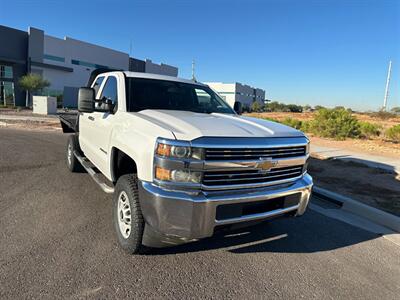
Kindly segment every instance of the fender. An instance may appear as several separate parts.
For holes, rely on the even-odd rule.
[[[141,117],[139,113],[123,113],[114,127],[110,136],[110,139],[108,151],[108,167],[107,174],[104,174],[108,179],[114,182],[115,180],[112,167],[113,161],[113,148],[116,148],[123,152],[136,162],[137,170],[137,175],[140,180],[148,181],[152,181],[153,173],[153,165],[155,144],[158,137],[163,137],[169,139],[175,139],[175,137],[171,131],[164,129],[159,126],[148,121]]]

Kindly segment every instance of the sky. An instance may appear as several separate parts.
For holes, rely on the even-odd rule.
[[[87,1],[27,0],[0,0],[0,24],[24,30],[30,26],[42,29],[48,34],[59,37],[67,36],[129,53],[132,40],[132,56],[140,59],[149,58],[154,62],[170,64],[179,67],[179,77],[191,78],[191,65],[194,58],[196,78],[200,81],[239,82],[266,89],[266,99],[303,105],[344,106],[359,110],[377,110],[382,106],[389,60],[393,61],[388,107],[400,106],[400,0],[318,0],[215,0],[211,1],[159,0],[136,1],[108,0]],[[5,41],[0,41],[0,46],[4,45]]]

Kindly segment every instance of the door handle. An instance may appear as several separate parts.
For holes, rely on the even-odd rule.
[[[94,117],[90,116],[87,118],[92,121],[96,120],[95,119]]]

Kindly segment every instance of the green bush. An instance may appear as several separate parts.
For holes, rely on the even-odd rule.
[[[400,124],[396,125],[394,125],[394,126],[386,130],[385,134],[388,139],[395,142],[400,142]]]
[[[303,107],[299,105],[293,104],[288,104],[280,103],[276,101],[274,101],[265,104],[264,109],[265,111],[274,112],[301,112],[303,111]]]
[[[360,137],[370,139],[370,138],[379,136],[381,133],[382,127],[376,124],[367,122],[359,122],[360,128]]]
[[[300,130],[301,130],[302,126],[302,121],[300,120],[295,119],[288,117],[289,118],[285,118],[281,123],[294,128]]]
[[[311,121],[309,125],[309,131],[316,135],[323,137],[332,138],[336,139],[341,140],[345,139],[349,137],[358,137],[360,134],[360,126],[356,118],[348,111],[344,109],[334,109],[320,108],[315,114],[314,120]]]

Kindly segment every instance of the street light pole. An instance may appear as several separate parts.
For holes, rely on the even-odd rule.
[[[387,78],[385,91],[383,107],[383,110],[386,111],[387,107],[387,102],[389,90],[389,86],[391,74],[391,71],[392,61],[389,61],[389,64]]]
[[[195,73],[195,62],[193,58],[192,63],[192,80],[196,82]]]

